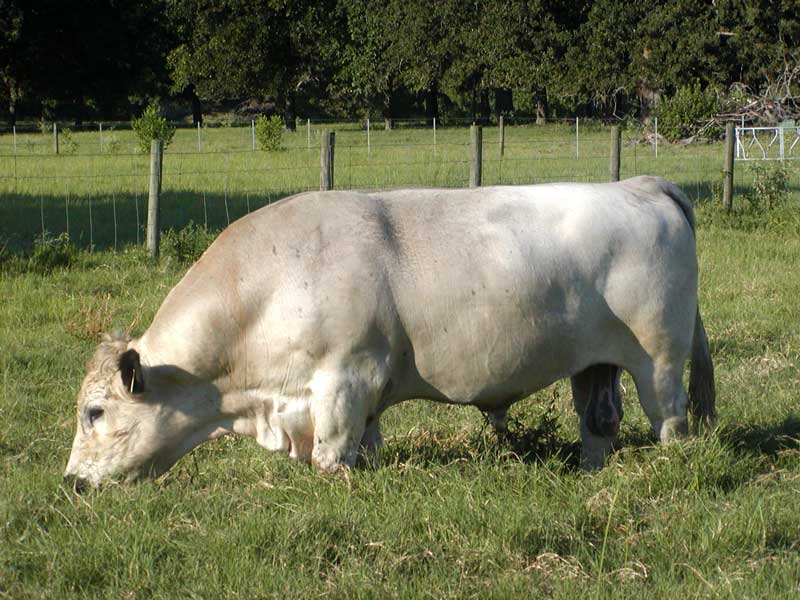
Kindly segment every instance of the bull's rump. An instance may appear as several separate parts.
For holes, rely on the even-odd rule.
[[[395,394],[485,405],[504,404],[598,361],[626,366],[665,341],[689,349],[696,301],[696,263],[693,234],[684,214],[656,179],[607,185],[567,184],[451,190],[427,189],[380,192],[338,192],[302,194],[256,212],[230,226],[170,295],[146,336],[155,341],[161,329],[205,339],[205,353],[247,357],[244,376],[264,387],[303,388],[322,364],[347,363],[348,357],[368,353],[394,373]],[[203,366],[211,377],[220,360]]]

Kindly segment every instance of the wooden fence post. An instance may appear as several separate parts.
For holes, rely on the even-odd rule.
[[[56,123],[53,123],[53,136],[54,152],[55,154],[59,154],[59,135],[58,128]]]
[[[621,135],[619,126],[612,126],[611,131],[610,171],[610,181],[615,182],[620,180],[620,162],[621,140]]]
[[[481,126],[475,125],[470,126],[470,168],[469,187],[477,187],[481,186],[482,174],[482,130]]]
[[[334,186],[334,160],[335,132],[327,131],[323,131],[321,137],[321,158],[320,191],[332,190]]]
[[[723,174],[723,204],[727,211],[731,211],[733,207],[734,159],[735,134],[733,121],[726,123],[725,150]]]
[[[163,157],[163,142],[160,140],[152,140],[151,145],[150,178],[147,220],[147,234],[146,238],[147,248],[152,257],[158,258],[159,254],[159,220],[160,212],[159,208],[161,188]]]
[[[504,119],[503,115],[499,115],[499,149],[501,159],[504,155]]]

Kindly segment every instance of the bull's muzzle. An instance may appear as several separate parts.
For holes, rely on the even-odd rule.
[[[66,488],[72,490],[78,494],[81,494],[91,487],[88,480],[75,476],[77,475],[70,474],[63,477],[62,485]]]

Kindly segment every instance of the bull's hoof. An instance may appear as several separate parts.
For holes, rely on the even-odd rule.
[[[605,465],[608,454],[609,453],[601,450],[592,450],[588,451],[582,448],[581,455],[581,469],[586,472],[593,472],[602,469]]]
[[[688,420],[684,417],[672,417],[663,421],[660,426],[660,430],[656,432],[661,442],[666,443],[672,440],[686,438],[688,435]]]
[[[349,471],[355,464],[358,453],[342,453],[329,449],[322,449],[316,448],[312,454],[311,462],[313,467],[321,473],[336,473],[344,471]]]

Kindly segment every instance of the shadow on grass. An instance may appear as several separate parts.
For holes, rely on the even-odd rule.
[[[387,440],[383,453],[384,464],[446,465],[457,462],[492,462],[515,461],[530,464],[549,462],[554,460],[561,463],[567,472],[580,470],[581,441],[577,439],[569,439],[561,432],[557,417],[543,414],[537,423],[524,423],[510,418],[508,432],[497,432],[487,422],[479,429],[449,434],[423,430],[410,435]],[[722,428],[716,434],[723,445],[742,458],[763,455],[773,458],[784,450],[800,450],[800,417],[792,415],[777,424],[744,424]],[[658,442],[650,427],[636,427],[625,429],[614,445],[614,451],[624,448],[638,449],[655,446]]]
[[[738,453],[750,456],[755,455],[765,455],[773,457],[786,450],[800,450],[800,418],[796,415],[790,415],[781,422],[774,424],[741,424],[727,427],[719,432],[720,439]]]
[[[0,243],[8,253],[27,253],[45,231],[55,236],[67,232],[72,243],[79,248],[99,250],[121,248],[128,244],[144,243],[147,218],[147,193],[90,194],[70,197],[63,195],[0,194]],[[162,232],[185,227],[190,221],[213,230],[219,230],[248,213],[303,190],[288,189],[266,191],[262,193],[199,193],[191,191],[164,191],[161,198],[160,227]]]
[[[580,467],[580,442],[566,437],[561,430],[555,411],[545,411],[532,423],[509,417],[507,431],[496,431],[486,419],[479,429],[460,430],[456,432],[439,432],[425,429],[408,435],[388,438],[382,452],[382,464],[387,465],[446,465],[459,462],[491,462],[498,463],[510,461],[530,464],[557,461],[568,471],[577,471]]]

